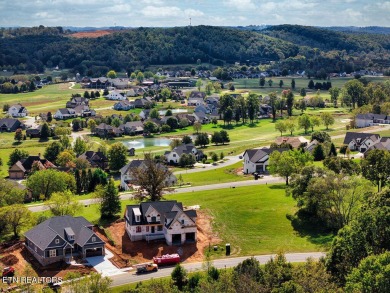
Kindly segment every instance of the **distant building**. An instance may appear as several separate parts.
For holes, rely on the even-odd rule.
[[[249,174],[256,173],[254,172],[261,173],[267,173],[268,171],[269,159],[271,153],[275,151],[282,152],[290,150],[286,148],[262,148],[260,149],[249,149],[245,151],[243,156],[244,162],[244,170],[243,168],[244,173]]]
[[[28,115],[28,112],[26,108],[20,104],[16,104],[9,107],[8,114],[12,116],[13,117],[24,117]]]

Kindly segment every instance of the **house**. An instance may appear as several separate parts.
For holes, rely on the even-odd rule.
[[[125,134],[130,135],[134,135],[143,134],[144,130],[144,126],[142,122],[140,121],[134,121],[130,122],[127,122],[127,123],[120,126],[120,130],[121,128]]]
[[[125,190],[130,190],[129,185],[134,184],[133,179],[131,173],[133,169],[139,168],[143,168],[145,167],[144,162],[144,160],[140,160],[136,159],[138,160],[133,160],[128,163],[123,167],[120,169],[121,177],[121,182],[120,184],[121,188]],[[166,179],[166,184],[169,185],[173,185],[177,182],[177,178],[172,173],[169,178]],[[166,166],[162,164],[158,164],[159,168],[167,169],[167,166]]]
[[[144,120],[148,119],[149,118],[150,110],[151,109],[144,109],[139,113],[139,117]]]
[[[8,114],[13,117],[24,117],[28,115],[28,112],[26,108],[20,104],[16,104],[9,107]]]
[[[54,118],[58,120],[62,120],[76,117],[77,116],[75,110],[71,108],[61,108],[60,110],[59,108],[53,116]]]
[[[79,105],[74,108],[74,113],[75,111],[76,116],[81,117],[86,117],[95,116],[96,114],[95,110],[90,109],[89,106],[85,105]]]
[[[26,130],[26,136],[32,138],[40,138],[41,133],[42,125],[37,126],[39,127],[34,128],[30,128]]]
[[[6,179],[12,187],[14,189],[20,190],[24,195],[24,202],[31,202],[32,200],[32,193],[31,189],[27,188],[26,186],[22,184],[17,181],[8,179]]]
[[[134,108],[135,108],[134,103],[135,102],[131,102],[126,99],[127,100],[120,101],[114,104],[113,108],[116,110],[122,110],[126,111],[131,109]]]
[[[379,141],[381,135],[377,134],[367,133],[347,132],[345,136],[343,144],[348,145],[348,146],[350,150],[354,151],[358,151],[363,153],[373,145]]]
[[[189,98],[198,98],[204,100],[206,96],[206,93],[204,92],[194,91],[193,90],[190,94]]]
[[[258,173],[268,173],[267,168],[269,164],[269,157],[272,152],[277,151],[282,152],[290,150],[286,148],[262,148],[260,149],[249,149],[245,151],[243,156],[244,162],[244,173],[249,174],[257,172]]]
[[[390,115],[380,114],[376,114],[369,113],[365,114],[357,114],[355,118],[355,126],[358,128],[368,127],[370,126],[382,124],[390,124]]]
[[[106,99],[111,100],[125,100],[127,99],[126,94],[118,91],[112,91],[107,95],[105,97]]]
[[[198,161],[202,159],[204,155],[202,151],[198,150],[193,144],[182,144],[172,149],[174,150],[165,152],[164,157],[165,155],[166,161],[170,164],[178,164],[181,156],[184,154],[193,154],[195,157],[196,161]]]
[[[370,151],[375,149],[386,150],[390,151],[390,137],[381,137],[377,142],[370,146],[364,153],[364,157],[368,156],[367,155]]]
[[[26,175],[28,175],[35,164],[37,169],[41,170],[51,168],[56,168],[56,166],[52,163],[46,159],[40,157],[40,153],[36,156],[30,156],[25,159],[22,159],[16,162],[15,164],[10,167],[8,171],[10,180],[11,179],[24,179]]]
[[[71,261],[73,257],[78,256],[83,258],[94,256],[105,256],[105,243],[93,230],[93,225],[83,217],[57,216],[49,219],[39,224],[25,233],[25,246],[29,251],[38,261],[41,265],[45,266],[56,262],[63,261],[67,262]]]
[[[105,137],[121,136],[123,133],[123,131],[119,128],[114,127],[109,125],[105,123],[102,123],[95,127],[95,132],[94,132],[97,136],[107,138]]]
[[[200,124],[205,124],[210,123],[210,119],[207,115],[206,113],[202,112],[194,112],[192,115],[194,116],[196,121],[202,123]]]
[[[24,129],[26,128],[24,124],[20,121],[18,119],[8,118],[2,118],[4,119],[0,119],[0,132],[13,132],[20,128],[20,129]]]
[[[75,108],[77,106],[84,105],[89,106],[89,100],[88,98],[80,97],[72,97],[71,100],[66,103],[66,108]]]
[[[315,147],[320,144],[315,138],[314,141],[313,139],[310,143],[309,142],[305,148],[305,151],[312,153]]]
[[[93,168],[99,168],[103,170],[106,170],[108,167],[108,159],[102,152],[98,151],[98,152],[91,151],[87,151],[84,153],[77,157],[88,161]]]
[[[117,78],[113,79],[109,79],[109,82],[110,80],[112,86],[118,89],[125,89],[129,87],[129,79],[127,78]]]
[[[98,78],[93,78],[88,80],[90,81],[82,86],[87,86],[90,88],[99,89],[104,89],[110,86],[110,81],[105,77],[102,77]]]
[[[195,106],[195,107],[200,105],[204,105],[205,103],[203,99],[204,98],[196,97],[189,97],[187,102],[187,106]]]
[[[300,137],[278,137],[275,141],[275,143],[279,146],[283,144],[290,144],[293,148],[306,147],[309,141],[303,137],[302,136]]]
[[[195,210],[184,210],[181,202],[173,201],[143,202],[138,205],[129,205],[126,207],[125,218],[125,229],[131,241],[164,239],[168,245],[180,245],[186,243],[195,243],[197,238],[197,229],[196,222],[197,214]]]

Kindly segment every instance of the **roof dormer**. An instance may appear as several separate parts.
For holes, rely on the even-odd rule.
[[[66,236],[69,242],[70,241],[74,241],[75,239],[75,234],[71,227],[66,227],[64,228]]]

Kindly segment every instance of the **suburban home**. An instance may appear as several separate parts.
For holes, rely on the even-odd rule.
[[[13,117],[24,117],[28,115],[28,112],[26,108],[20,104],[16,104],[9,107],[8,114]]]
[[[41,133],[42,125],[40,125],[35,128],[30,128],[26,130],[26,136],[32,138],[40,138]]]
[[[269,148],[263,147],[265,148],[257,149],[249,149],[245,151],[243,156],[244,162],[244,173],[249,174],[257,172],[258,173],[268,173],[267,166],[268,168],[269,162],[269,157],[272,152],[276,151],[281,152],[287,151],[290,149],[284,148]]]
[[[193,154],[195,157],[196,161],[198,161],[202,159],[204,155],[202,151],[197,149],[192,143],[190,144],[182,144],[176,147],[171,151],[169,151],[165,152],[164,157],[165,155],[166,161],[170,164],[178,164],[181,156],[184,154]]]
[[[386,150],[390,151],[390,137],[383,137],[367,149],[364,153],[364,156],[365,158],[370,151],[375,149]]]
[[[313,139],[310,143],[309,142],[305,148],[305,151],[312,153],[315,147],[320,144],[315,138],[314,141]]]
[[[113,108],[116,110],[122,110],[126,111],[135,108],[134,103],[127,100],[122,100],[124,101],[120,101],[114,104]]]
[[[134,100],[134,104],[135,108],[141,108],[150,107],[152,106],[154,102],[152,98],[150,97],[142,97],[144,98],[139,98]]]
[[[111,100],[125,100],[127,99],[126,94],[118,91],[112,91],[107,95],[105,97],[106,99]]]
[[[19,128],[24,130],[26,128],[24,124],[20,121],[18,119],[8,118],[2,118],[4,119],[0,119],[0,132],[14,132]]]
[[[107,138],[105,137],[122,136],[123,132],[120,128],[118,128],[114,127],[105,123],[102,123],[95,127],[95,132],[94,132],[97,136]]]
[[[108,167],[108,163],[109,161],[107,157],[102,152],[98,151],[98,152],[91,151],[87,151],[84,153],[77,157],[88,161],[93,168],[99,168],[103,170],[106,170]]]
[[[88,105],[79,105],[74,108],[74,110],[76,115],[80,117],[86,117],[95,116],[96,114],[95,110],[90,109]]]
[[[71,100],[66,103],[66,108],[74,108],[78,106],[83,105],[89,106],[89,100],[88,98],[80,97],[72,97]]]
[[[127,122],[127,123],[120,126],[124,133],[128,135],[136,135],[143,134],[144,130],[144,126],[142,122],[140,121],[134,121],[130,122]]]
[[[123,190],[128,190],[130,189],[129,185],[131,185],[135,182],[133,182],[133,178],[131,173],[133,169],[138,168],[144,168],[144,160],[140,160],[136,159],[131,161],[125,165],[125,166],[120,169],[121,176],[121,180],[120,185]],[[175,175],[171,174],[169,178],[166,179],[167,186],[168,185],[174,185],[177,181],[177,179]],[[161,164],[157,165],[161,168],[168,169],[166,168],[168,167],[163,164]]]
[[[125,89],[129,87],[129,79],[127,78],[117,78],[113,79],[109,79],[109,82],[110,80],[112,86],[118,89]]]
[[[301,147],[306,147],[309,141],[305,138],[301,136],[299,137],[280,137],[276,138],[275,143],[279,146],[283,144],[289,144],[295,149]]]
[[[101,77],[99,78],[95,78],[89,79],[89,83],[88,81],[84,86],[86,86],[90,88],[99,89],[104,89],[110,86],[110,81],[105,77]]]
[[[36,169],[41,170],[52,168],[56,168],[56,166],[52,163],[46,159],[40,157],[40,153],[36,156],[30,156],[25,159],[20,160],[10,167],[8,171],[10,180],[11,179],[23,179],[30,173],[32,168],[35,163],[36,165]]]
[[[143,109],[139,114],[139,116],[140,118],[145,120],[149,118],[150,110],[151,109]]]
[[[181,202],[173,201],[142,202],[140,205],[129,205],[126,207],[125,218],[125,229],[131,241],[164,239],[168,245],[180,245],[186,243],[196,243],[197,237],[197,229],[196,222],[197,214],[195,210],[184,210]]]
[[[44,266],[61,261],[70,262],[74,256],[79,256],[83,258],[94,256],[105,256],[105,243],[93,230],[93,225],[83,217],[57,216],[49,219],[39,224],[25,233],[25,246],[33,256],[37,259],[40,264]]]
[[[196,97],[189,97],[187,102],[187,106],[195,106],[195,107],[200,105],[204,105],[205,103],[203,99],[204,98]]]
[[[76,117],[77,115],[74,109],[70,108],[62,108],[58,110],[57,111],[53,116],[54,118],[58,120],[62,120]]]
[[[389,115],[381,114],[376,114],[368,113],[366,114],[357,114],[355,118],[355,124],[357,128],[369,127],[370,126],[381,124],[390,124],[390,117]]]
[[[343,144],[348,145],[348,146],[350,150],[354,151],[358,151],[363,153],[372,146],[379,141],[381,135],[377,134],[367,133],[347,132],[345,136]]]
[[[200,124],[205,124],[210,123],[210,119],[208,115],[206,113],[202,112],[194,112],[192,115],[194,116],[196,121],[202,123]]]

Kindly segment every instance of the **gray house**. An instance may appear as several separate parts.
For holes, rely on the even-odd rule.
[[[60,261],[64,261],[69,262],[75,256],[87,257],[105,255],[105,242],[96,235],[91,228],[94,226],[83,217],[57,216],[49,219],[39,224],[25,233],[25,246],[39,262],[43,266]]]

